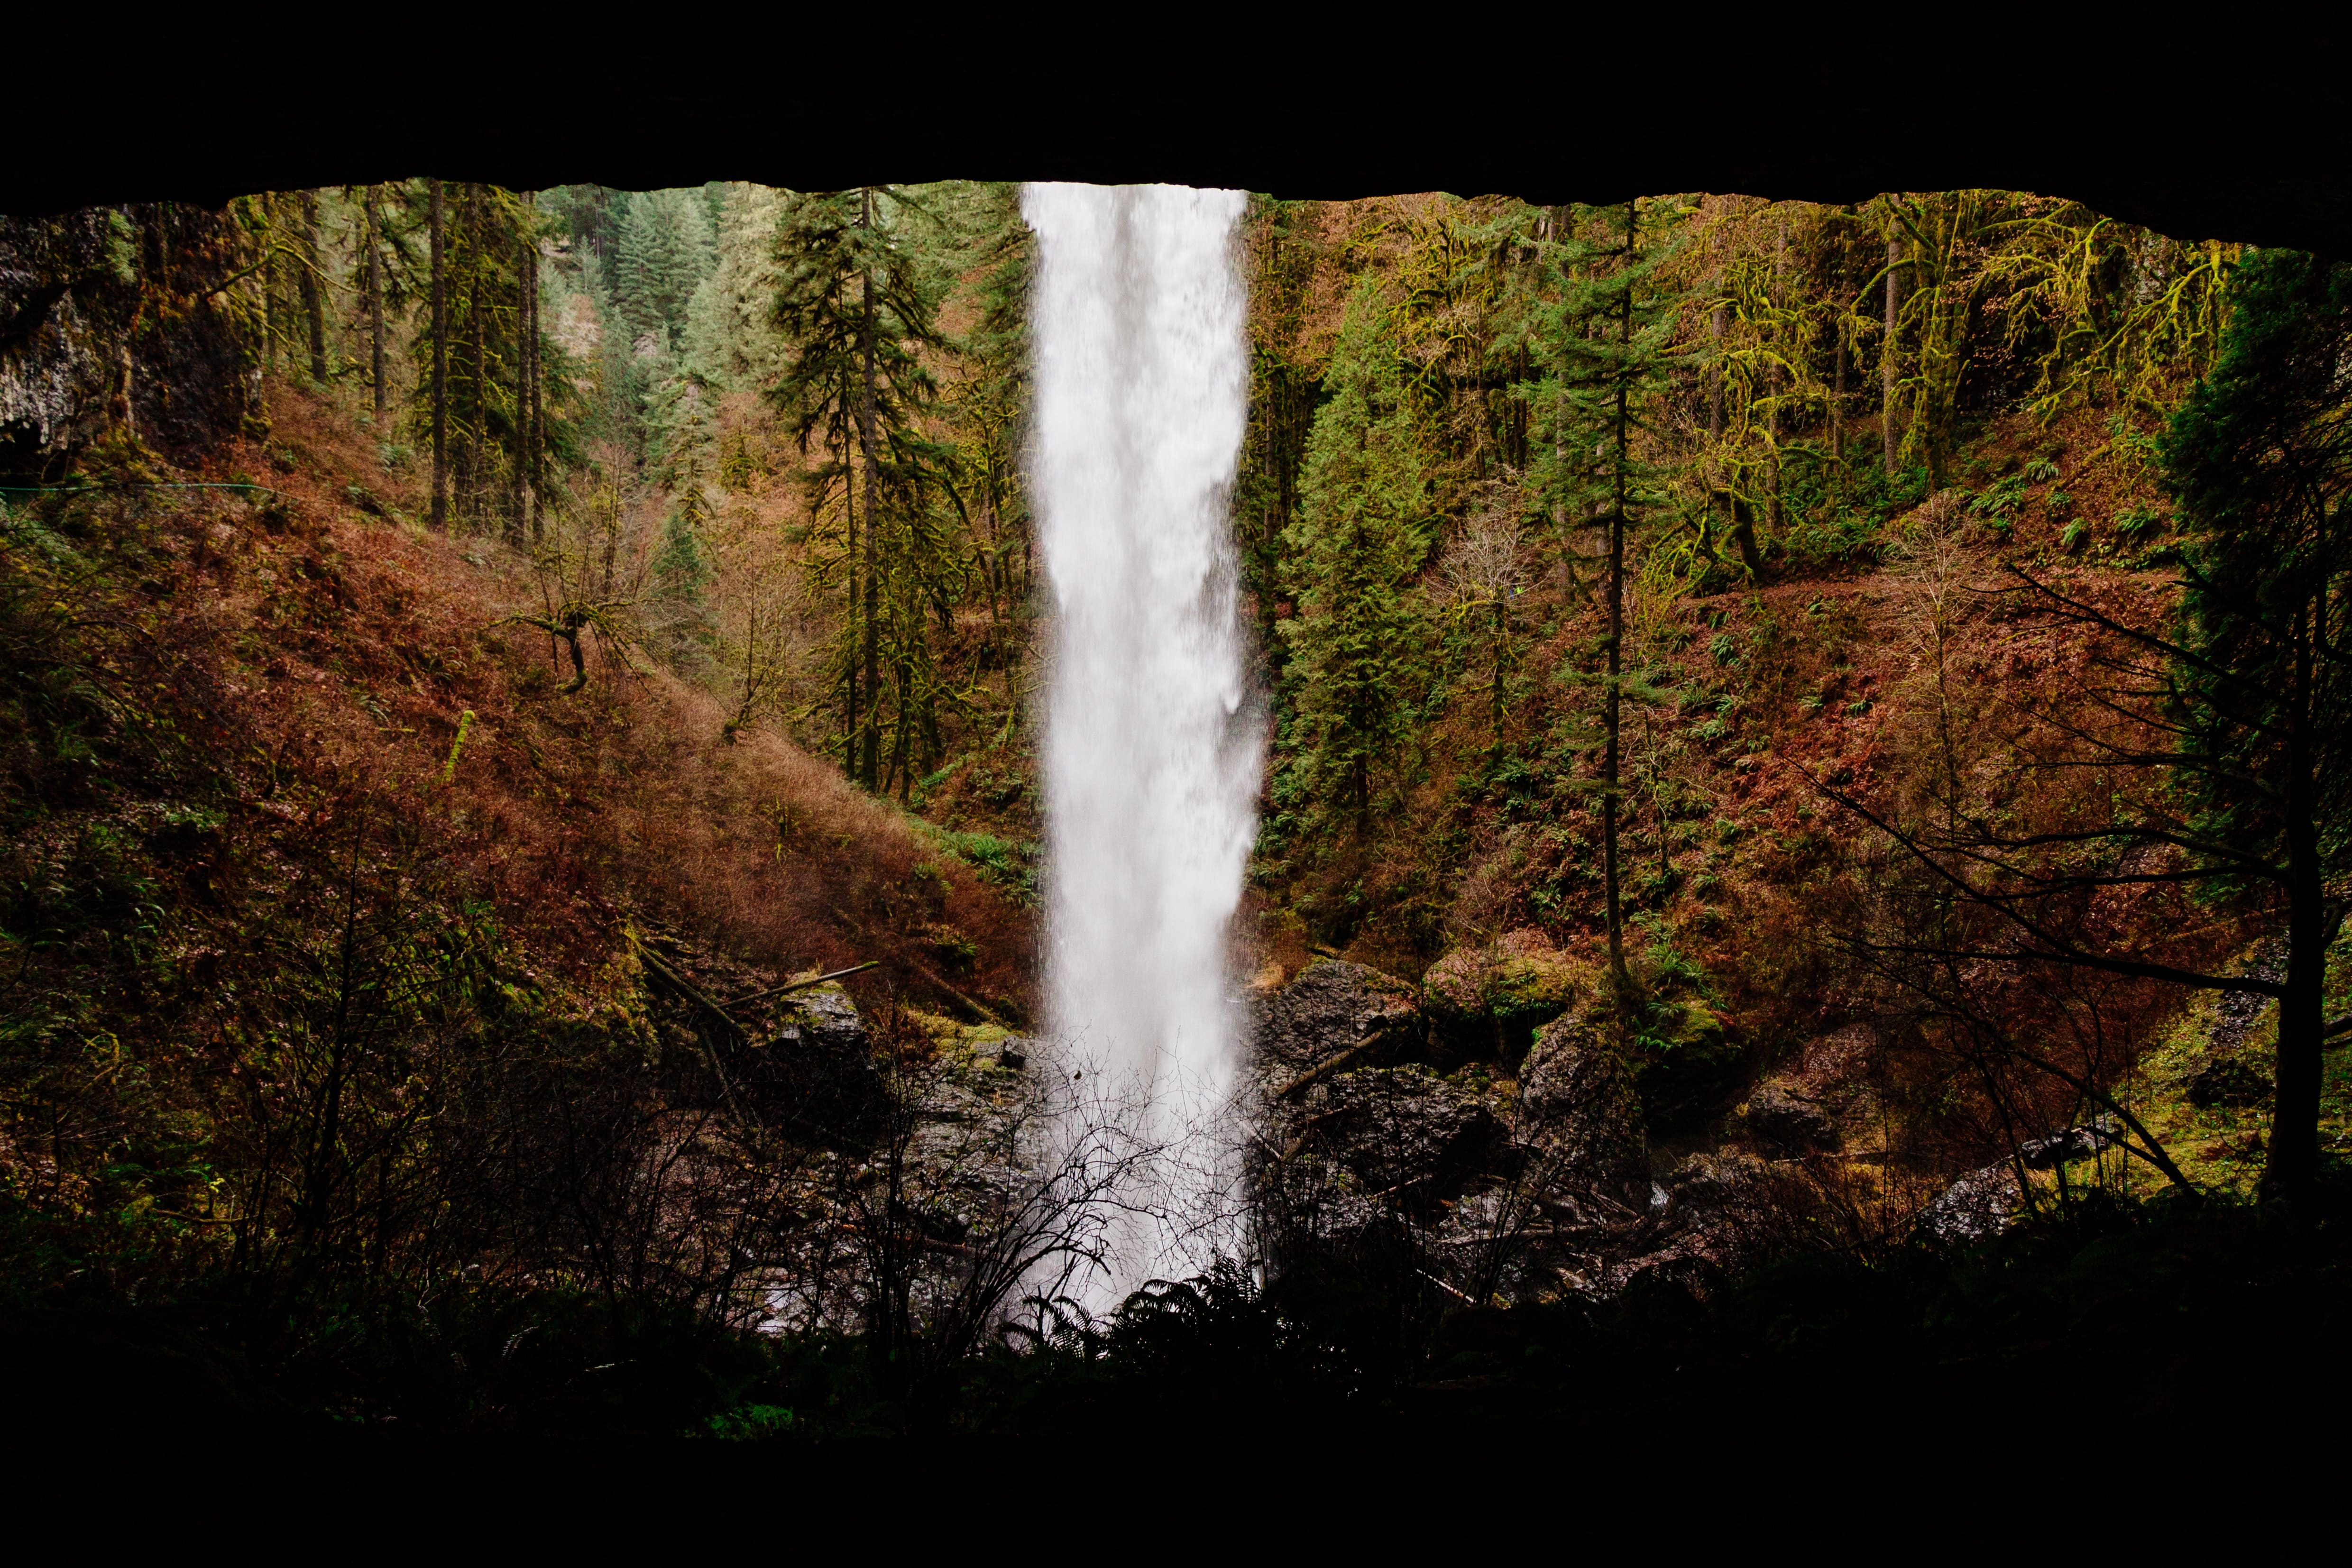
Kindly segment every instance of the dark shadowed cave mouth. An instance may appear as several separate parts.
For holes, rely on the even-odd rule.
[[[171,59],[65,40],[19,106],[33,123],[80,124],[105,79],[110,127],[0,172],[0,755],[9,813],[0,1015],[0,1375],[18,1474],[88,1480],[121,1447],[232,1444],[333,1496],[432,1490],[496,1511],[519,1489],[691,1499],[784,1485],[824,1513],[881,1473],[960,1501],[1113,1448],[1218,1453],[1265,1487],[1339,1498],[1465,1466],[1486,1487],[1802,1487],[1830,1466],[1877,1502],[1919,1488],[2128,1489],[2183,1460],[2227,1497],[2259,1433],[2330,1421],[2352,1389],[2342,800],[2322,789],[2276,821],[2095,724],[2165,732],[2178,710],[2093,678],[2139,648],[2167,681],[2223,645],[2332,734],[2334,687],[2287,681],[2172,573],[2203,549],[2264,589],[2347,580],[2340,507],[2271,541],[2275,452],[2336,484],[2352,460],[2315,436],[2352,398],[2312,367],[2352,338],[2351,162],[2316,48],[2241,87],[2236,57],[2054,32],[2030,68],[1972,41],[1895,73],[1814,24],[1533,90],[1502,78],[1491,41],[1433,44],[1408,113],[1353,44],[1312,38],[1041,78],[989,28],[932,36],[878,106],[831,81],[782,99],[748,47],[602,115],[447,78],[387,89],[399,114],[312,114],[303,51],[223,106],[255,61],[202,29]],[[1039,967],[1053,870],[1036,720],[1053,624],[1027,427],[1033,257],[1010,176],[1229,187],[1249,388],[1233,510],[1231,674],[1265,700],[1266,774],[1231,939],[1192,953],[1202,995],[1239,1020],[1244,1240],[1114,1301],[1031,1290],[1055,1258],[1108,1256],[1021,1141],[1070,1110]],[[2264,767],[2329,769],[2202,687],[2179,700]],[[517,48],[567,84],[608,57],[545,38]],[[2223,438],[2252,407],[2288,434],[2256,450]]]

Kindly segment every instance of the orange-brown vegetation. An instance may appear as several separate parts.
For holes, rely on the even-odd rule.
[[[567,697],[554,640],[507,618],[540,611],[538,591],[522,555],[490,539],[439,538],[361,511],[351,486],[415,517],[414,480],[384,474],[345,416],[315,399],[281,388],[268,449],[232,448],[216,471],[251,470],[287,498],[287,520],[271,532],[269,507],[216,500],[192,522],[178,611],[189,639],[220,649],[221,721],[250,733],[282,795],[345,804],[369,799],[429,825],[439,859],[467,870],[508,920],[583,978],[610,956],[622,918],[659,920],[781,976],[879,959],[889,983],[939,1005],[1026,1017],[1032,972],[1029,918],[926,840],[914,822],[767,730],[750,729],[730,743],[722,704],[623,647],[597,645],[588,688]],[[474,715],[451,770],[460,721]]]

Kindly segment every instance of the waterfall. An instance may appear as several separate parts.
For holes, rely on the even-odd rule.
[[[1232,1087],[1235,1030],[1226,971],[1227,938],[1254,834],[1265,726],[1248,698],[1230,505],[1247,411],[1246,297],[1234,247],[1243,193],[1179,188],[1029,184],[1022,209],[1041,246],[1033,298],[1034,395],[1031,482],[1055,612],[1045,737],[1048,871],[1047,991],[1066,1071],[1108,1074],[1150,1138],[1169,1144],[1158,1206],[1181,1211],[1213,1185],[1217,1119]],[[1204,1261],[1207,1243],[1162,1223],[1116,1231],[1110,1295]]]

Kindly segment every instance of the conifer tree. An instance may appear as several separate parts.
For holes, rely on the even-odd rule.
[[[771,394],[804,453],[814,438],[825,455],[808,473],[812,511],[821,513],[840,498],[845,546],[840,560],[848,605],[842,664],[845,768],[869,789],[880,788],[880,649],[883,574],[916,562],[884,557],[882,515],[888,508],[902,527],[921,516],[931,483],[948,455],[922,433],[918,419],[936,397],[936,383],[917,350],[937,339],[935,289],[895,230],[899,203],[891,191],[869,189],[793,197],[782,212],[775,241],[779,277],[772,319],[793,358]],[[919,720],[901,705],[898,723]],[[901,631],[920,633],[919,619]]]
[[[633,345],[656,335],[672,353],[683,348],[689,302],[716,262],[707,204],[698,191],[661,190],[630,193],[622,214],[613,279],[616,308]]]
[[[761,185],[740,185],[730,191],[713,248],[714,263],[688,302],[682,355],[686,369],[705,385],[721,392],[770,385],[782,371],[782,349],[772,319],[778,282],[774,241],[784,194]]]
[[[957,453],[958,481],[970,518],[970,551],[987,596],[1000,651],[1011,654],[1019,648],[1007,625],[1017,618],[1029,589],[1032,535],[1025,491],[1021,479],[1022,443],[1030,401],[1029,291],[1034,270],[1034,236],[1019,214],[1017,188],[1010,185],[983,186],[967,220],[975,231],[958,264],[978,273],[978,320],[958,345],[962,373],[950,396],[952,414],[964,435]],[[1022,706],[1015,696],[1006,704],[1005,734],[1017,723]]]
[[[1682,209],[1672,202],[1633,201],[1614,206],[1577,211],[1574,232],[1559,246],[1564,286],[1555,347],[1554,450],[1559,454],[1548,480],[1563,512],[1602,532],[1605,547],[1601,765],[1598,789],[1601,802],[1606,916],[1612,972],[1625,979],[1618,834],[1621,813],[1621,742],[1628,542],[1665,501],[1666,466],[1644,454],[1641,444],[1654,407],[1681,361],[1673,341],[1682,298],[1664,285],[1659,272],[1677,249]]]
[[[446,283],[445,201],[442,180],[428,180],[431,276],[429,331],[431,372],[429,382],[432,467],[431,524],[436,530],[447,527],[446,416]]]
[[[300,253],[297,265],[298,286],[307,329],[310,365],[313,381],[323,388],[329,375],[322,288],[323,257],[318,241],[318,207],[316,192],[305,190],[299,196]]]
[[[420,371],[409,428],[417,436],[430,435],[436,454],[436,517],[446,526],[453,488],[462,515],[520,534],[522,485],[531,449],[549,440],[544,429],[526,430],[526,416],[534,407],[541,362],[535,319],[523,300],[524,278],[535,269],[532,210],[511,193],[468,183],[452,204],[435,184],[427,192],[427,223],[434,235],[435,306],[412,346]]]
[[[373,186],[362,191],[362,238],[364,253],[362,267],[370,347],[371,405],[380,425],[386,410],[384,334],[385,284],[378,201]]]
[[[1367,278],[1349,303],[1326,383],[1329,394],[1308,435],[1298,515],[1285,531],[1284,584],[1296,600],[1297,613],[1281,627],[1289,655],[1286,670],[1294,722],[1301,735],[1294,781],[1313,795],[1337,795],[1346,802],[1359,840],[1370,834],[1374,775],[1409,738],[1428,640],[1426,616],[1414,583],[1429,555],[1433,524],[1427,456],[1392,334],[1393,312],[1376,282]]]

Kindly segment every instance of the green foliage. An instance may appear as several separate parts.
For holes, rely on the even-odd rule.
[[[674,354],[684,348],[690,302],[717,261],[708,207],[699,191],[672,189],[628,193],[623,198],[612,285],[616,320],[634,353],[655,346]]]
[[[660,548],[653,560],[653,570],[663,592],[672,598],[689,599],[696,597],[715,572],[698,535],[698,517],[707,507],[697,489],[673,505],[666,520]]]
[[[2179,554],[2188,587],[2172,681],[2183,754],[2196,759],[2186,779],[2198,809],[2197,830],[2231,852],[2275,867],[2291,859],[2290,832],[2303,811],[2322,826],[2311,851],[2332,886],[2352,852],[2352,676],[2343,656],[2352,599],[2352,267],[2284,251],[2251,253],[2233,279],[2233,323],[2220,361],[2183,404],[2160,444],[2168,485],[2180,507],[2185,538]],[[2344,917],[2341,898],[2331,898],[2328,930]]]
[[[1416,698],[1425,687],[1429,628],[1414,581],[1429,554],[1432,528],[1424,435],[1407,390],[1394,337],[1394,312],[1377,284],[1367,281],[1350,299],[1326,383],[1328,397],[1307,442],[1299,517],[1285,530],[1285,585],[1297,601],[1297,614],[1281,628],[1288,656],[1285,673],[1294,747],[1286,759],[1292,784],[1349,814],[1359,835],[1369,833],[1376,779],[1392,770],[1412,733]]]
[[[1602,528],[1615,517],[1632,534],[1671,505],[1675,457],[1653,438],[1663,434],[1660,402],[1687,356],[1677,341],[1683,298],[1664,272],[1680,249],[1682,210],[1669,200],[1577,211],[1577,231],[1556,246],[1563,290],[1549,347],[1552,364],[1543,430],[1554,455],[1537,465],[1540,489],[1555,513],[1571,527]]]
[[[950,505],[961,499],[946,484],[954,452],[932,437],[924,421],[940,391],[921,350],[938,343],[939,280],[900,234],[922,215],[889,189],[793,196],[782,210],[774,241],[778,280],[772,319],[793,357],[770,395],[805,455],[814,440],[819,453],[804,476],[812,513],[828,518],[812,569],[820,589],[841,583],[847,601],[835,655],[835,705],[843,716],[845,760],[870,789],[886,787],[882,737],[890,736],[888,768],[905,791],[940,756],[939,708],[951,695],[938,664],[932,621],[948,622],[948,581],[961,564],[950,545]]]
[[[981,873],[983,878],[1022,904],[1034,903],[1038,892],[1034,846],[1012,842],[997,835],[982,831],[950,832],[939,835],[947,848],[959,859]]]

